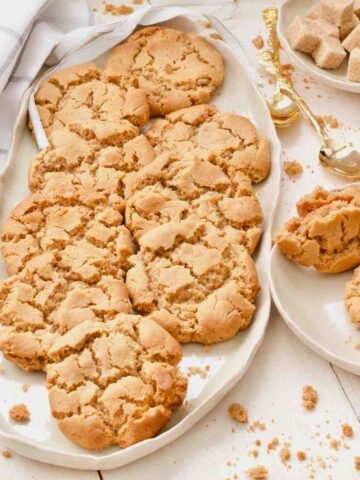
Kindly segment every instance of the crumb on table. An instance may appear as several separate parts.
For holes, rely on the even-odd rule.
[[[306,453],[300,450],[297,453],[297,457],[299,461],[305,461],[306,459]]]
[[[133,4],[138,5],[142,4],[143,2],[143,0],[133,0]]]
[[[360,456],[355,456],[354,459],[355,469],[358,471],[360,471]]]
[[[264,480],[267,478],[268,474],[268,469],[263,466],[260,465],[253,468],[248,469],[246,472],[249,478],[253,480]]]
[[[253,39],[252,42],[256,49],[262,49],[264,46],[264,41],[261,35],[259,35]]]
[[[286,174],[290,176],[297,175],[303,173],[303,168],[301,164],[297,161],[295,160],[291,160],[293,161],[285,161],[283,167]]]
[[[12,453],[8,450],[5,450],[1,452],[1,453],[3,457],[3,458],[8,459],[12,457]]]
[[[303,387],[302,400],[302,406],[307,409],[312,411],[315,407],[318,401],[318,395],[316,390],[311,385],[307,385]]]
[[[353,430],[351,426],[349,424],[345,423],[346,424],[342,424],[342,427],[341,425],[343,435],[347,437],[352,437],[353,435]]]
[[[217,33],[212,33],[211,32],[210,37],[217,40],[222,40],[222,36]]]
[[[23,384],[22,387],[22,389],[24,393],[28,392],[29,388],[29,385],[27,384]]]
[[[209,29],[213,28],[213,26],[211,22],[206,22],[205,24],[205,28]]]
[[[268,451],[275,450],[279,444],[279,439],[276,437],[272,439],[271,442],[268,443],[267,448]]]
[[[242,405],[238,403],[233,403],[228,407],[228,412],[231,418],[236,421],[240,423],[247,423],[248,421],[248,413],[245,407]]]
[[[319,123],[324,129],[324,127],[328,127],[334,129],[335,129],[339,127],[339,123],[337,119],[332,115],[325,115],[323,116],[317,115],[315,116]]]
[[[22,403],[21,404],[17,404],[11,407],[9,411],[9,415],[11,419],[17,422],[26,422],[30,420],[30,413],[26,405]]]
[[[284,463],[290,460],[291,456],[291,453],[288,447],[289,446],[285,446],[280,450],[279,454],[281,461]]]
[[[126,15],[133,13],[134,9],[131,7],[124,5],[117,6],[113,4],[109,3],[105,3],[104,8],[104,13],[106,14],[108,13],[115,16]]]

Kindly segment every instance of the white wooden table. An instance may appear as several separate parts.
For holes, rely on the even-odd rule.
[[[0,478],[6,480],[34,479],[39,480],[98,480],[156,480],[162,478],[169,480],[184,480],[203,479],[209,480],[246,479],[245,470],[256,465],[264,465],[269,469],[269,480],[303,480],[308,478],[346,480],[360,478],[360,473],[354,470],[354,456],[360,455],[360,379],[324,361],[299,342],[282,321],[274,307],[265,340],[244,378],[223,400],[215,409],[185,435],[173,443],[152,455],[118,470],[98,472],[72,470],[50,466],[23,458],[15,454],[9,459],[0,458]],[[304,190],[304,182],[329,186],[334,180],[318,167],[316,159],[317,139],[310,126],[303,120],[292,127],[278,132],[283,146],[284,159],[296,159],[309,166],[298,180],[283,179],[278,221],[280,223],[289,216],[295,200]],[[346,126],[360,124],[360,97],[320,87],[314,83],[306,84],[298,71],[295,78],[298,89],[311,104],[317,113],[323,115],[332,114]],[[225,23],[240,39],[254,64],[257,51],[250,42],[261,30],[261,13],[263,9],[277,2],[269,0],[239,0],[236,15]],[[241,402],[248,408],[250,421],[260,420],[266,424],[266,430],[249,432],[247,425],[236,424],[227,416],[227,408],[231,402]],[[301,406],[301,391],[305,384],[312,384],[319,393],[319,403],[313,412],[304,411]],[[274,437],[278,438],[281,446],[288,441],[292,455],[290,461],[285,464],[279,459],[279,449],[268,454],[266,446]],[[103,5],[101,0],[88,0],[91,7],[97,7],[95,18],[97,22],[109,21],[112,17],[102,16]],[[346,422],[353,426],[355,436],[351,439],[341,439],[341,424]],[[308,459],[302,463],[296,459],[297,450],[304,450]],[[262,88],[265,97],[272,89],[265,77]],[[341,440],[339,451],[330,446],[331,439]],[[111,3],[132,5],[131,0],[115,0]],[[249,457],[249,451],[258,449],[258,458]],[[258,447],[254,442],[261,439],[262,445]],[[0,450],[7,446],[0,444]]]

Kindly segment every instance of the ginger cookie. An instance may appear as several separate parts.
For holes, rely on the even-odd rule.
[[[177,366],[182,356],[180,346],[167,332],[151,319],[135,315],[120,314],[108,323],[85,322],[75,327],[56,341],[49,351],[49,356],[52,362],[47,369],[47,379],[51,412],[58,421],[59,428],[66,437],[78,446],[93,450],[101,450],[112,445],[117,445],[124,448],[156,435],[167,422],[173,411],[180,407],[184,399],[187,387],[187,380],[181,373]]]
[[[151,115],[164,115],[183,108],[198,104],[207,103],[215,90],[222,82],[224,77],[224,64],[220,53],[206,39],[191,33],[186,33],[168,28],[156,26],[143,28],[134,33],[126,40],[112,50],[105,65],[104,75],[108,80],[118,83],[124,75],[136,77],[139,83],[139,87],[146,93],[150,108]]]
[[[211,224],[236,243],[244,245],[251,255],[255,249],[261,234],[260,225],[263,219],[261,207],[251,186],[251,182],[247,176],[239,173],[234,179],[228,175],[224,169],[208,160],[192,157],[188,158],[166,153],[160,156],[137,172],[128,174],[124,181],[126,204],[126,224],[134,237],[138,242],[146,232],[159,225],[172,221],[189,220],[193,218],[200,219]]]
[[[130,258],[131,268],[127,271],[126,282],[134,309],[143,314],[155,313],[151,317],[157,321],[178,340],[183,343],[194,342],[209,344],[229,339],[250,324],[255,308],[254,304],[259,287],[255,266],[244,246],[235,244],[211,224],[193,220],[186,220],[181,222],[168,222],[145,233],[141,238],[139,253]]]
[[[102,78],[102,72],[92,63],[77,65],[61,70],[50,77],[41,85],[35,96],[35,102],[37,106],[41,122],[47,135],[56,130],[67,128],[76,130],[86,138],[97,136],[101,138],[112,129],[129,127],[129,123],[139,126],[145,125],[149,118],[149,108],[145,93],[136,86],[136,82],[129,79],[121,79],[118,85],[108,82]]]
[[[352,279],[346,283],[345,292],[345,304],[348,311],[353,322],[360,323],[360,266],[354,270]]]
[[[209,159],[221,166],[233,179],[240,172],[249,176],[252,182],[256,183],[265,179],[269,172],[271,159],[269,142],[266,138],[258,135],[255,126],[245,117],[236,113],[220,112],[212,105],[199,105],[174,112],[161,119],[156,120],[147,132],[146,136],[158,154],[166,151],[177,152],[180,156],[191,155],[200,158]]]
[[[133,138],[124,137],[124,143],[116,146],[101,146],[96,142],[86,141],[77,134],[66,130],[58,130],[49,135],[51,145],[32,159],[29,174],[29,186],[32,192],[43,191],[45,195],[53,198],[60,197],[77,198],[85,195],[91,198],[101,196],[108,197],[114,194],[123,196],[123,178],[129,172],[136,171],[154,159],[155,155],[153,148],[143,135],[138,135]]]
[[[318,187],[314,192],[302,198],[297,205],[299,217],[290,219],[284,226],[278,230],[274,237],[274,242],[282,253],[291,260],[303,266],[313,266],[319,271],[325,273],[338,273],[352,268],[360,264],[360,188],[350,188],[335,192],[330,192]]]

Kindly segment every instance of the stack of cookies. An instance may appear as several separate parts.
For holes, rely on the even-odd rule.
[[[80,447],[99,450],[114,444],[124,447],[156,435],[184,400],[188,383],[178,367],[182,355],[179,343],[195,342],[209,344],[230,339],[252,322],[259,285],[252,257],[261,235],[262,211],[252,185],[265,179],[270,170],[270,149],[267,139],[259,137],[253,124],[240,114],[219,112],[214,106],[205,104],[225,77],[223,61],[218,51],[202,37],[162,27],[150,27],[139,30],[111,51],[103,71],[92,64],[79,65],[61,71],[46,80],[36,94],[37,110],[51,145],[32,159],[29,176],[30,195],[11,212],[3,227],[1,249],[10,277],[0,285],[0,320],[3,326],[0,338],[0,348],[6,358],[25,370],[46,371],[51,411],[63,433]],[[153,115],[164,116],[155,120],[144,135],[140,131]]]

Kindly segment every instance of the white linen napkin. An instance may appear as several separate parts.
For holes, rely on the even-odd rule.
[[[18,112],[22,96],[25,91],[38,73],[54,46],[60,42],[66,33],[76,28],[94,24],[92,12],[85,0],[12,0],[0,2],[0,140],[0,170],[6,159],[11,142],[14,123]]]

